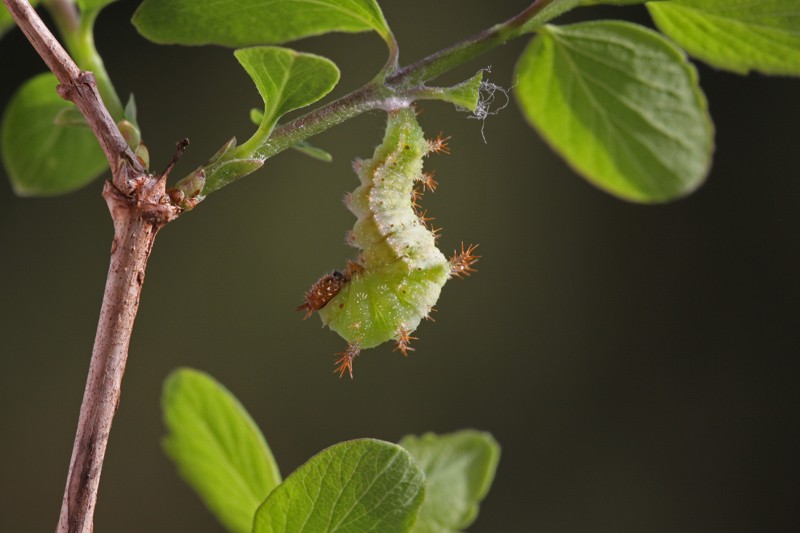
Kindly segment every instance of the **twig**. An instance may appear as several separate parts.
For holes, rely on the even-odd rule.
[[[372,81],[328,104],[312,110],[301,116],[274,129],[265,140],[256,135],[235,149],[236,157],[268,159],[306,139],[367,111],[403,107],[416,100],[430,96],[425,83],[458,66],[490,50],[524,34],[523,29],[525,24],[553,4],[553,0],[534,0],[529,6],[513,17],[428,56],[410,65],[387,75],[385,79]],[[232,181],[207,181],[202,191],[202,198]]]
[[[123,194],[110,182],[106,182],[103,192],[114,222],[115,233],[106,285],[81,409],[59,521],[56,531],[60,533],[91,533],[101,471],[112,422],[118,406],[134,321],[137,313],[146,267],[158,230],[177,216],[177,209],[165,203],[164,179],[149,181],[135,200]]]
[[[60,83],[58,90],[60,97],[75,103],[86,119],[104,151],[112,172],[114,184],[118,189],[126,194],[130,194],[141,185],[145,170],[128,146],[100,97],[94,77],[91,72],[83,72],[64,49],[28,2],[24,0],[2,0],[20,28]]]
[[[77,105],[100,143],[110,165],[113,181],[106,182],[103,192],[113,220],[115,232],[108,275],[63,499],[61,512],[56,530],[60,533],[91,533],[101,471],[113,418],[118,405],[134,320],[137,313],[147,263],[158,230],[179,215],[180,210],[170,203],[165,191],[166,174],[157,178],[147,173],[129,148],[99,95],[92,72],[82,72],[25,0],[3,0],[18,25],[59,81],[58,94]]]
[[[165,191],[166,175],[155,177],[148,174],[128,146],[103,102],[93,75],[80,69],[25,0],[2,0],[18,25],[59,81],[58,94],[77,105],[96,136],[105,154],[112,172],[112,181],[106,182],[103,193],[110,210],[115,230],[110,265],[57,531],[61,533],[91,533],[101,470],[112,421],[118,404],[134,320],[137,312],[147,262],[158,230],[179,215],[180,209],[171,203]],[[413,101],[415,86],[424,87],[424,82],[518,35],[516,30],[550,4],[552,0],[537,0],[517,16],[401,70],[388,77],[381,88],[372,83],[276,129],[266,144],[252,151],[259,157],[265,159],[308,137],[367,110],[398,105],[397,99]],[[52,0],[57,5],[63,7],[64,1]]]

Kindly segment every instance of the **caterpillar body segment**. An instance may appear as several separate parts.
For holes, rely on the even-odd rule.
[[[340,376],[347,372],[352,376],[352,362],[360,351],[393,340],[404,355],[413,350],[409,345],[414,331],[422,319],[428,316],[439,297],[441,289],[452,275],[469,273],[478,256],[458,259],[459,253],[450,261],[436,246],[436,237],[417,210],[416,201],[422,192],[415,185],[421,183],[420,189],[436,187],[432,175],[422,173],[423,157],[432,151],[444,151],[444,140],[426,141],[412,108],[390,112],[383,142],[377,147],[371,159],[354,162],[354,168],[361,182],[360,186],[345,197],[345,204],[358,218],[346,241],[360,250],[357,261],[348,265],[336,294],[323,302],[321,298],[312,298],[319,293],[329,294],[332,276],[338,281],[337,272],[324,277],[306,294],[306,302],[298,308],[310,313],[317,309],[323,322],[348,342],[348,348],[337,362]]]

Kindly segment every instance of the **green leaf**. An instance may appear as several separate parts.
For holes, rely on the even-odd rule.
[[[170,432],[163,441],[165,451],[176,464],[181,475],[195,490],[224,526],[231,532],[250,532],[255,511],[265,498],[282,481],[271,452],[258,428],[243,407],[230,392],[208,375],[191,369],[181,369],[172,373],[165,382],[162,400],[165,422]]]
[[[205,195],[210,192],[248,175],[258,170],[263,166],[265,161],[263,159],[253,158],[223,160],[206,168],[205,187],[200,193]]]
[[[319,100],[331,91],[339,80],[339,70],[334,63],[323,57],[279,47],[255,47],[237,50],[233,53],[255,83],[264,101],[265,107],[260,127],[269,131],[281,116],[293,110],[304,107]]]
[[[704,181],[710,166],[713,147],[713,128],[695,70],[680,50],[657,33],[634,24],[615,21],[583,23],[560,27],[546,26],[524,52],[518,64],[517,99],[527,119],[568,163],[595,185],[623,199],[640,202],[664,202],[689,194]]]
[[[264,112],[261,110],[253,107],[250,111],[249,117],[252,123],[259,127],[264,118]]]
[[[478,513],[478,504],[486,495],[492,483],[500,454],[500,447],[490,434],[471,430],[438,436],[430,432],[420,437],[406,435],[399,444],[407,449],[424,471],[427,479],[425,500],[420,511],[414,533],[453,533],[459,531],[473,523]]]
[[[133,93],[131,93],[127,102],[124,109],[124,117],[135,126],[138,128],[137,111],[137,107]]]
[[[361,533],[367,531],[401,533],[411,531],[424,496],[424,475],[407,451],[395,444],[369,439],[361,439],[337,444],[319,453],[298,469],[273,491],[256,513],[253,533],[293,533],[297,532],[330,533]]]
[[[231,150],[214,165],[222,165],[227,159],[236,159],[237,163],[233,166],[219,167],[226,172],[218,172],[216,167],[205,166],[206,180],[202,195],[206,195],[235,180],[259,168],[264,163],[256,164],[259,159],[256,152],[266,141],[275,124],[282,115],[317,101],[331,91],[339,80],[339,71],[335,64],[323,57],[279,47],[253,47],[234,51],[234,54],[253,80],[264,102],[264,112],[260,114],[261,122],[258,130],[250,139],[237,148]],[[251,119],[256,118],[259,114],[250,112]]]
[[[483,78],[483,71],[481,70],[471,78],[454,86],[441,88],[430,88],[429,90],[433,92],[436,99],[448,102],[453,104],[459,108],[468,110],[473,113],[478,109]]]
[[[55,125],[60,126],[82,127],[89,128],[89,125],[80,110],[73,106],[61,109],[53,121]]]
[[[333,161],[333,156],[328,152],[305,141],[301,141],[291,147],[291,148],[305,155],[317,160],[328,163]]]
[[[107,167],[106,159],[91,130],[87,128],[56,124],[57,120],[61,122],[65,113],[71,114],[74,105],[60,98],[56,91],[57,79],[51,73],[43,73],[29,80],[16,92],[5,111],[0,128],[0,153],[15,192],[22,196],[46,196],[62,194],[84,186],[100,175]]]
[[[234,47],[283,43],[306,37],[332,32],[360,32],[374,30],[387,42],[392,42],[393,38],[376,0],[144,0],[133,16],[133,23],[143,36],[157,43],[191,45],[214,44]]]
[[[800,2],[796,0],[763,0],[756,2],[749,0],[676,0],[668,2],[648,3],[648,8],[658,28],[674,40],[692,55],[713,66],[743,74],[752,70],[764,73],[800,76]]]

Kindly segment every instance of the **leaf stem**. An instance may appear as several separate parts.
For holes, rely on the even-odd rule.
[[[384,87],[370,83],[328,104],[299,117],[275,129],[265,144],[255,151],[254,155],[269,158],[299,142],[328,129],[364,112],[376,109],[390,109],[406,105],[430,93],[425,90],[424,82],[432,79],[519,35],[516,30],[550,4],[552,0],[538,0],[511,19],[474,35],[448,48],[433,54],[397,72],[386,79]]]
[[[380,75],[362,87],[326,105],[311,111],[277,128],[258,146],[248,143],[237,148],[235,154],[237,158],[252,158],[267,159],[309,138],[364,112],[379,109],[389,110],[407,106],[418,100],[436,98],[437,92],[428,90],[426,82],[482,54],[523,34],[524,25],[550,5],[554,0],[536,0],[520,13],[504,22],[476,34],[450,47],[435,53],[402,69],[390,68],[396,61],[397,48],[391,50],[389,62]],[[234,181],[217,182],[209,181],[205,186],[199,199]],[[183,181],[189,184],[191,175]]]
[[[387,84],[396,87],[413,87],[431,80],[448,71],[498,46],[503,44],[516,37],[520,36],[518,29],[548,6],[554,0],[537,0],[520,13],[508,20],[471,36],[452,46],[437,52],[410,65],[401,69],[394,75],[387,78]]]

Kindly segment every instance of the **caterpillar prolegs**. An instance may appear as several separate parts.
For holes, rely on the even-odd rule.
[[[345,204],[358,218],[346,241],[361,251],[356,261],[349,261],[343,273],[336,271],[321,278],[307,291],[304,302],[297,310],[306,310],[306,318],[318,310],[324,324],[348,341],[348,346],[336,363],[340,377],[347,371],[352,378],[353,361],[360,351],[393,340],[404,355],[413,350],[410,346],[411,336],[423,318],[428,317],[438,299],[443,285],[453,276],[461,277],[474,271],[472,266],[478,259],[474,246],[464,247],[449,260],[436,246],[436,231],[428,227],[429,219],[419,212],[418,201],[425,189],[432,190],[437,186],[433,176],[422,172],[423,157],[433,152],[447,152],[446,141],[440,137],[430,141],[425,139],[413,109],[390,111],[383,141],[376,149],[371,159],[354,161],[354,168],[362,184],[345,197]]]

